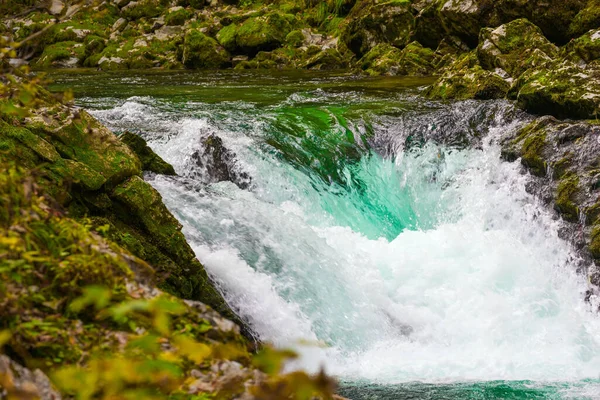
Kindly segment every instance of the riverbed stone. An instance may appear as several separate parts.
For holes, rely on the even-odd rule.
[[[362,57],[377,45],[381,43],[387,43],[400,48],[408,44],[415,24],[410,2],[405,0],[395,0],[378,2],[374,0],[360,0],[352,9],[347,18],[345,23],[341,29],[341,38],[349,49],[353,51],[358,57]]]
[[[589,63],[594,61],[600,59],[600,28],[589,31],[580,37],[569,42],[565,47],[563,51],[565,56],[576,63],[582,61],[586,63]]]
[[[183,55],[182,60],[183,64],[186,68],[201,69],[216,69],[225,67],[230,65],[230,54],[214,39],[197,30],[190,30],[185,36],[183,47]]]
[[[501,68],[514,78],[519,76],[528,69],[545,65],[558,56],[558,48],[544,37],[542,31],[526,19],[518,19],[494,29],[490,28],[481,29],[477,50],[478,60],[483,68],[489,70]]]
[[[431,98],[448,99],[493,99],[504,98],[510,89],[510,84],[507,77],[503,71],[487,71],[479,65],[475,51],[461,57],[449,66],[446,71],[426,92],[427,96]]]
[[[510,92],[510,97],[516,99],[519,105],[532,114],[553,115],[559,118],[594,119],[600,114],[600,69],[589,67],[585,68],[566,60],[556,62],[550,65],[528,70],[517,79]]]

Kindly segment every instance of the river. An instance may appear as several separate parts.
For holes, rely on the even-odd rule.
[[[421,94],[427,79],[389,78],[361,78],[346,74],[320,73],[149,72],[105,73],[78,71],[54,73],[54,90],[73,89],[77,102],[116,132],[130,130],[143,136],[157,153],[173,165],[179,177],[146,176],[184,227],[184,234],[231,306],[262,340],[298,350],[302,357],[289,368],[324,369],[341,380],[340,393],[352,399],[469,399],[600,398],[600,318],[583,299],[589,283],[575,271],[579,256],[558,235],[561,222],[525,189],[531,177],[521,173],[519,163],[501,162],[499,140],[532,118],[505,101],[429,102]],[[214,166],[214,151],[221,152],[222,165]],[[219,181],[224,172],[234,181]]]

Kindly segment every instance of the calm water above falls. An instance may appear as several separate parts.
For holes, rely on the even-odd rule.
[[[187,238],[231,304],[263,340],[297,348],[303,355],[298,366],[315,371],[322,365],[344,383],[341,393],[353,399],[453,399],[600,398],[600,319],[582,299],[588,283],[574,272],[577,255],[557,236],[558,224],[525,190],[528,177],[519,173],[518,165],[501,162],[497,139],[527,120],[506,102],[433,103],[420,98],[419,80],[371,79],[319,74],[252,75],[171,73],[101,75],[59,74],[56,89],[72,86],[80,104],[116,131],[128,129],[142,134],[157,153],[175,166],[180,178],[148,177],[183,224]],[[218,136],[235,157],[228,159],[230,171],[239,182],[218,182],[192,154],[201,150],[204,138]]]

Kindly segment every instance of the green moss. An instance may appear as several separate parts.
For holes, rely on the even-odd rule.
[[[165,24],[170,25],[177,26],[184,25],[187,20],[190,19],[193,14],[189,11],[184,8],[167,13],[165,17]]]
[[[303,44],[304,40],[304,36],[302,32],[299,30],[292,30],[285,38],[285,43],[293,47],[299,47]]]
[[[235,24],[231,24],[224,27],[217,33],[216,37],[218,41],[223,47],[229,51],[235,51],[237,47],[236,41],[238,28]]]
[[[579,193],[579,178],[573,174],[565,176],[561,179],[557,189],[555,208],[567,221],[576,222],[579,220],[579,209],[575,203],[573,198]]]
[[[230,62],[230,55],[217,41],[196,30],[192,30],[186,34],[183,46],[183,63],[186,68],[199,69],[213,69],[222,68],[228,66]]]
[[[126,132],[120,136],[121,141],[128,145],[131,150],[138,156],[142,164],[142,169],[144,170],[166,175],[175,175],[175,172],[172,166],[166,162],[151,149],[143,138],[130,132]]]
[[[71,41],[69,42],[63,42],[57,43],[44,47],[44,50],[40,57],[33,64],[35,68],[41,68],[39,69],[48,68],[57,65],[58,62],[71,59],[75,59],[75,65],[77,64],[85,58],[86,48],[83,44]]]
[[[241,24],[237,32],[236,45],[247,54],[253,55],[261,51],[269,51],[281,46],[287,35],[292,29],[291,21],[295,18],[286,14],[272,13],[262,17],[250,18]]]
[[[600,224],[596,224],[593,228],[591,234],[591,241],[589,246],[589,250],[595,260],[600,260]]]
[[[523,143],[521,152],[522,162],[534,175],[542,177],[546,175],[547,164],[543,158],[542,153],[546,144],[546,132],[544,130],[527,133]]]

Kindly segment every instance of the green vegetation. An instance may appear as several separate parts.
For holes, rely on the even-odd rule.
[[[5,61],[17,53],[9,44],[0,55],[0,180],[0,352],[4,370],[0,368],[0,393],[8,398],[37,398],[52,390],[45,374],[63,397],[78,399],[231,399],[240,397],[300,399],[331,398],[336,384],[322,373],[313,377],[301,372],[282,374],[282,365],[296,354],[264,347],[258,354],[251,354],[253,348],[239,330],[238,321],[210,281],[181,232],[181,224],[169,213],[157,191],[139,177],[143,169],[174,174],[173,168],[153,153],[141,138],[125,133],[126,144],[87,113],[70,107],[68,94],[52,95],[43,88],[41,78],[26,78],[27,68],[15,68]],[[12,372],[23,367],[37,370],[35,381],[17,381],[29,377]]]

